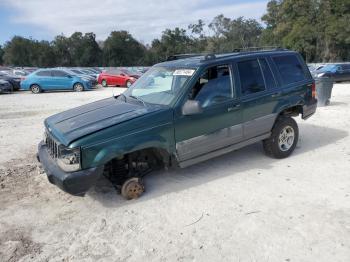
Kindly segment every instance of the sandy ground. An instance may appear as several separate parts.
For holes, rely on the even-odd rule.
[[[350,261],[350,137],[350,84],[337,84],[334,89],[331,105],[325,108],[320,108],[315,116],[307,121],[298,120],[300,131],[300,140],[295,152],[289,159],[275,160],[265,156],[260,143],[192,167],[181,170],[160,171],[146,178],[147,191],[139,200],[125,201],[104,179],[84,198],[70,196],[49,183],[35,159],[36,146],[42,136],[44,119],[51,114],[112,95],[112,88],[82,93],[49,93],[34,95],[26,92],[0,96],[0,261],[289,261]],[[116,94],[122,89],[115,89]]]

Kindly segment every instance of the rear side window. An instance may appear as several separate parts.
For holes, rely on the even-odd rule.
[[[53,70],[52,73],[53,76],[56,77],[66,77],[68,74],[66,72],[58,70]]]
[[[281,75],[284,84],[290,84],[298,82],[306,79],[305,73],[301,64],[297,57],[294,55],[284,55],[286,56],[282,56],[274,57],[273,59]]]
[[[51,71],[40,71],[35,74],[38,76],[51,76]]]
[[[266,87],[269,89],[274,89],[276,87],[276,83],[274,77],[266,59],[259,59],[260,64],[264,75]]]
[[[242,61],[237,63],[241,85],[241,89],[242,95],[247,95],[263,91],[265,90],[265,87],[264,80],[260,66],[257,59],[253,59],[255,60]]]

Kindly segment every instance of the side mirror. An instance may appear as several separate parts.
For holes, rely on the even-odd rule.
[[[182,110],[182,114],[185,115],[194,115],[199,114],[203,112],[203,109],[198,101],[193,100],[189,100],[183,105]]]

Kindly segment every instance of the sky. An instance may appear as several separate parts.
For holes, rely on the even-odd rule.
[[[169,1],[159,0],[44,0],[0,0],[0,44],[3,44],[15,35],[26,37],[31,37],[38,40],[53,40],[54,36],[61,34],[68,36],[77,31],[84,32],[94,32],[99,40],[105,40],[112,30],[127,30],[138,40],[144,43],[150,43],[154,38],[158,38],[165,29],[178,27],[187,28],[188,25],[201,19],[208,23],[217,15],[223,14],[227,17],[234,18],[241,16],[258,19],[265,13],[268,0],[175,0]]]

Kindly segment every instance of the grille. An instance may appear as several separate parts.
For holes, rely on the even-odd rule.
[[[47,131],[46,133],[46,139],[45,143],[46,143],[49,154],[55,159],[57,159],[59,156],[59,143],[56,142],[51,135]]]

